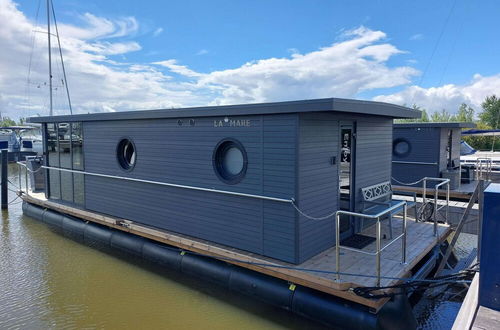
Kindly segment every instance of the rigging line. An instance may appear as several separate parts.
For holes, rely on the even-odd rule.
[[[30,102],[29,99],[29,88],[31,72],[32,63],[34,51],[35,41],[35,33],[33,32],[31,40],[31,47],[28,66],[27,79],[27,83],[25,93],[25,98],[28,105],[28,107]],[[41,4],[41,0],[39,0],[38,3],[35,19],[35,27],[36,25],[37,27],[38,23],[39,12]]]
[[[52,13],[53,15],[57,38],[59,51],[61,62],[62,69],[63,73],[64,83],[68,100],[69,110],[70,108],[70,114],[73,114],[71,101],[69,91],[67,80],[64,63],[61,46],[60,40],[57,23],[55,13],[53,2],[54,1],[50,1],[52,9]]]
[[[446,73],[453,54],[455,50],[458,39],[461,34],[463,27],[464,27],[465,19],[461,19],[460,22],[459,27],[455,36],[450,52],[446,61],[445,64],[442,74],[438,83],[438,86],[440,86],[443,80]],[[468,4],[465,9],[465,12],[468,12],[469,6]],[[468,0],[464,0],[465,3]]]
[[[447,26],[451,16],[455,8],[458,1],[459,0],[454,0],[453,4],[447,17],[445,21],[438,37],[431,53],[431,55],[426,65],[423,73],[419,81],[417,86],[421,86],[426,74],[433,59],[439,44],[441,40],[445,30]],[[415,95],[414,93],[411,103],[412,104],[414,103]]]

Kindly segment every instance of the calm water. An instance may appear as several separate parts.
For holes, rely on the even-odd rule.
[[[21,203],[18,198],[10,206],[8,211],[3,211],[0,223],[0,329],[59,329],[63,328],[154,329],[319,329],[319,325],[284,311],[203,282],[187,278],[129,256],[100,247],[92,247],[64,236],[54,229],[38,221],[22,215]],[[449,329],[461,304],[438,301],[430,301],[419,304],[417,317],[422,328],[431,329]],[[9,166],[10,180],[17,185],[17,167]],[[16,195],[9,191],[9,200],[14,200]]]

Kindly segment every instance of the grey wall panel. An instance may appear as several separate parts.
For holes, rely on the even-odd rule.
[[[179,126],[177,119],[89,122],[84,125],[86,171],[201,187],[286,198],[294,197],[295,190],[295,147],[297,115],[238,116],[230,119],[250,120],[250,126],[234,127],[227,125],[223,127],[214,127],[214,120],[224,120],[224,118],[196,118],[195,125],[191,126],[187,117]],[[295,262],[295,234],[294,211],[290,204],[169,187],[150,184],[86,176],[86,209],[100,212],[208,240],[287,261]],[[244,145],[248,156],[248,168],[245,178],[238,184],[230,185],[218,180],[212,165],[212,154],[217,143],[224,138],[235,138]],[[136,165],[132,171],[125,171],[120,168],[116,159],[116,147],[119,140],[124,137],[132,138],[138,151]]]
[[[298,176],[299,206],[305,213],[315,217],[320,217],[336,211],[338,207],[338,164],[332,165],[330,161],[333,156],[337,157],[338,163],[339,132],[338,127],[339,123],[333,114],[325,113],[318,113],[314,114],[300,114]],[[303,261],[328,248],[334,244],[334,218],[321,221],[310,220],[300,215],[299,220],[299,260]]]
[[[440,145],[440,128],[400,128],[394,127],[394,140],[399,138],[408,140],[411,145],[411,151],[408,155],[404,156],[393,155],[393,160],[402,161],[427,162],[438,162],[439,149]]]
[[[362,206],[362,201],[361,188],[391,180],[391,168],[392,164],[391,160],[392,148],[392,128],[393,124],[391,119],[380,117],[372,117],[361,120],[357,120],[356,139],[356,158],[355,162],[356,166],[355,173],[356,197],[356,209],[360,210]]]
[[[440,163],[441,129],[436,127],[395,127],[393,139],[406,139],[410,144],[411,148],[409,154],[401,156],[396,154],[391,154],[394,161],[392,175],[396,180],[407,183],[415,182],[427,176],[432,178],[440,175]],[[418,163],[428,163],[426,164],[411,164],[411,162]],[[397,162],[409,162],[407,164]],[[393,184],[399,184],[394,181]],[[421,184],[416,185],[421,187]]]

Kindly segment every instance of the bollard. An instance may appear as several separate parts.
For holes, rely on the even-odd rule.
[[[8,209],[8,188],[7,190],[8,184],[8,150],[2,150],[1,153],[1,205],[1,209]]]

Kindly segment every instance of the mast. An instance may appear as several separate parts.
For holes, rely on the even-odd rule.
[[[49,4],[50,0],[47,0],[47,18],[48,38],[48,48],[49,68],[49,85],[50,105],[50,116],[54,115],[53,114],[53,110],[52,79],[52,73],[51,52],[51,42],[50,21],[50,6]]]

